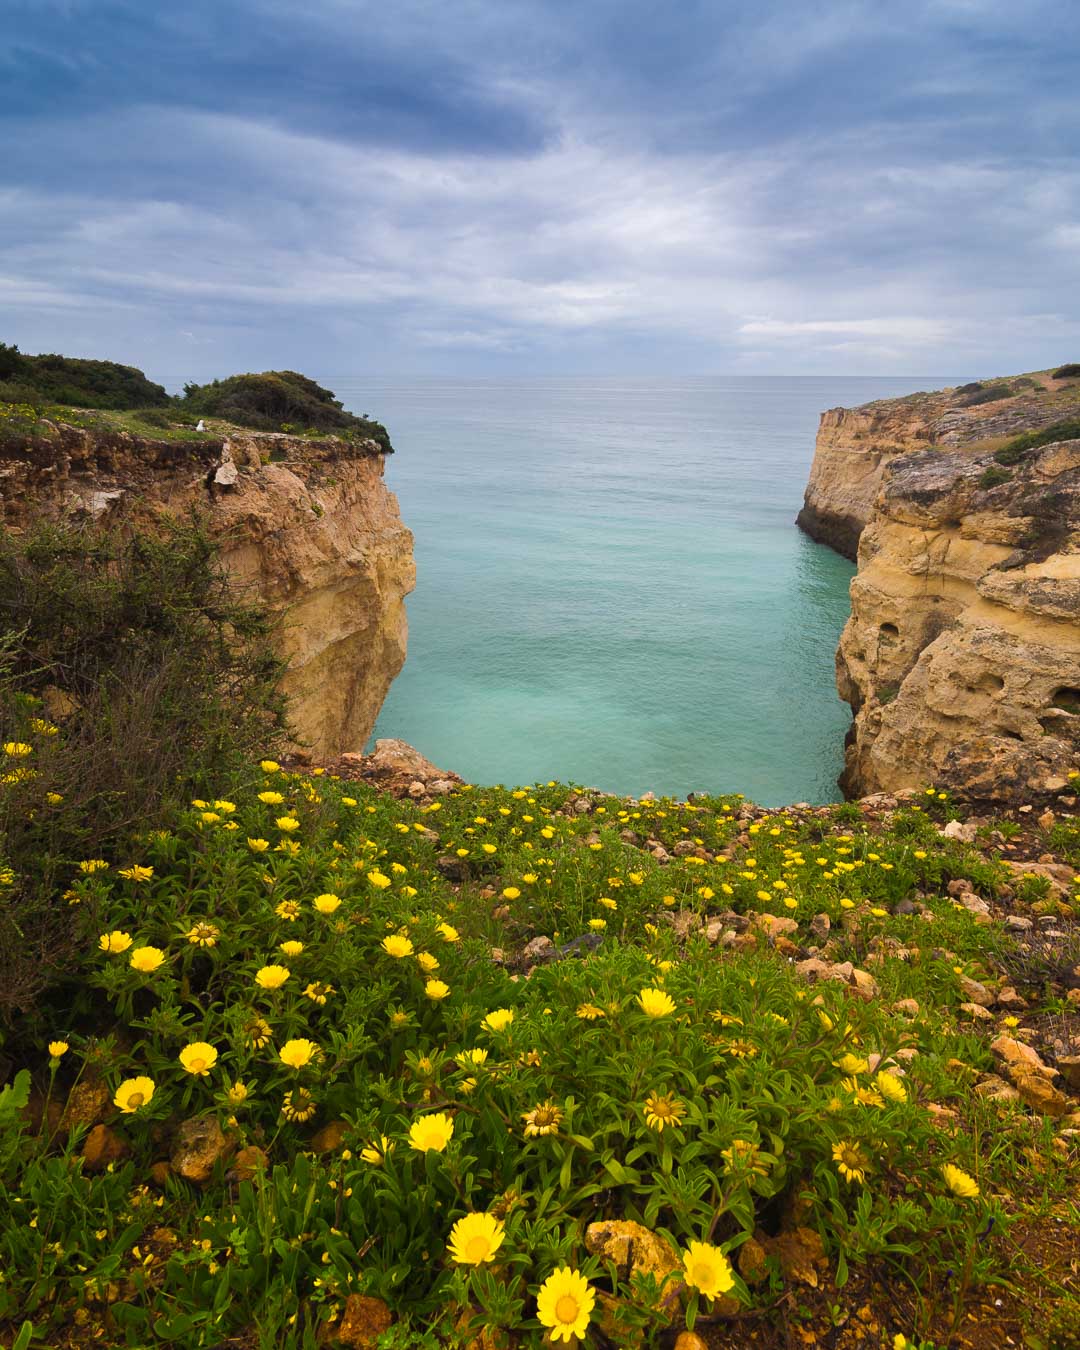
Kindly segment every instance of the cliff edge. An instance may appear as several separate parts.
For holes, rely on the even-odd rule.
[[[223,564],[237,585],[283,618],[280,642],[289,667],[285,682],[298,735],[315,754],[326,755],[365,745],[390,685],[405,660],[407,628],[404,600],[415,580],[411,532],[402,524],[396,499],[383,482],[385,448],[375,441],[254,432],[218,423],[204,436],[159,440],[112,425],[75,425],[59,420],[37,420],[31,434],[0,437],[0,496],[6,527],[18,529],[37,516],[78,513],[93,519],[145,519],[159,513],[183,514],[197,507],[220,544]]]

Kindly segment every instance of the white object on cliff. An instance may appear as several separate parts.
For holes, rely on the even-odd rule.
[[[203,420],[200,418],[195,429],[198,432],[203,432],[207,429]]]

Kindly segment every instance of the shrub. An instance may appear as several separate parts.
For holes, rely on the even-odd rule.
[[[113,362],[72,358],[56,354],[28,355],[19,352],[17,347],[0,344],[0,399],[12,402],[47,403],[116,410],[163,406],[169,403],[169,396],[163,387],[148,380],[141,370]]]
[[[1012,476],[1008,469],[992,465],[987,467],[979,477],[978,484],[981,489],[988,490],[1010,481]]]
[[[70,906],[60,897],[75,862],[86,857],[119,858],[134,838],[163,823],[209,776],[227,771],[283,735],[285,708],[277,688],[282,666],[269,647],[271,627],[262,611],[235,598],[217,562],[216,547],[197,522],[163,523],[159,534],[94,532],[69,525],[41,525],[26,536],[0,535],[0,622],[9,635],[0,654],[0,726],[3,743],[27,748],[8,761],[0,785],[0,858],[15,875],[11,886],[0,889],[0,939],[6,959],[0,970],[0,1013],[30,1006],[71,941]]]
[[[995,453],[994,458],[999,464],[1010,465],[1018,463],[1024,456],[1026,452],[1055,442],[1080,438],[1080,418],[1073,418],[1060,421],[1040,430],[1035,430],[1019,435]]]
[[[1000,384],[986,388],[982,388],[964,399],[963,406],[971,407],[998,401],[1013,397],[1016,391],[1009,386]]]
[[[375,439],[387,454],[393,451],[388,435],[381,423],[346,412],[333,393],[306,377],[290,370],[236,375],[204,385],[187,384],[179,405],[185,415],[218,417],[252,428],[271,431],[304,427],[317,431],[343,433]]]
[[[1067,379],[1080,377],[1080,363],[1070,363],[1060,367],[1052,372],[1053,378],[1058,379]]]

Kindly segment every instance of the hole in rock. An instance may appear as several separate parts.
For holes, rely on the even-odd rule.
[[[1072,714],[1080,714],[1080,688],[1064,686],[1056,690],[1051,699],[1051,705],[1059,710]]]
[[[881,624],[879,629],[881,636],[889,638],[895,638],[899,636],[899,628],[894,624],[887,622]]]

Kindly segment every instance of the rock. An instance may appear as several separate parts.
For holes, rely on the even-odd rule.
[[[558,955],[558,950],[549,936],[539,935],[529,942],[523,950],[522,955],[524,960],[527,964],[534,965],[545,963],[554,960]]]
[[[354,763],[352,776],[357,776],[397,796],[417,796],[411,791],[415,783],[420,785],[422,795],[429,790],[429,785],[448,781],[458,786],[463,780],[456,775],[438,768],[413,747],[402,740],[388,738],[377,740],[371,753],[359,757],[358,763]]]
[[[737,1264],[740,1275],[749,1284],[757,1284],[767,1276],[767,1253],[764,1246],[755,1238],[751,1237],[738,1249]]]
[[[803,978],[812,983],[821,980],[830,978],[833,963],[814,957],[796,963],[795,970]]]
[[[308,1148],[317,1155],[341,1149],[351,1128],[347,1121],[341,1120],[334,1120],[322,1127],[312,1138]]]
[[[946,891],[948,895],[954,898],[958,898],[962,895],[972,890],[972,884],[968,879],[962,878],[957,878],[952,880],[947,884]]]
[[[857,993],[866,1001],[878,996],[879,987],[875,979],[867,972],[856,967],[852,972],[852,984]]]
[[[1015,1086],[1024,1102],[1040,1113],[1053,1117],[1063,1117],[1068,1110],[1068,1104],[1062,1093],[1042,1075],[1025,1069],[1021,1066],[1013,1065],[1010,1071]]]
[[[438,872],[447,880],[458,883],[463,882],[467,875],[467,868],[464,860],[451,855],[442,855],[436,859],[435,865]]]
[[[90,1130],[84,1141],[81,1153],[84,1171],[90,1173],[104,1171],[108,1165],[115,1163],[127,1156],[130,1151],[129,1143],[107,1125],[99,1123]]]
[[[912,1017],[917,1016],[920,1010],[918,1002],[913,999],[904,999],[896,1001],[892,1006],[893,1010]]]
[[[993,1021],[995,1016],[984,1006],[971,1002],[960,1004],[960,1010],[968,1017],[976,1020]]]
[[[703,935],[712,946],[719,940],[724,930],[724,920],[719,917],[714,917],[707,920]]]
[[[1051,829],[1055,822],[1055,813],[1051,810],[1047,810],[1038,817],[1038,824],[1041,829],[1046,830]]]
[[[994,1002],[994,997],[986,987],[979,982],[962,974],[959,978],[961,990],[967,1001],[985,1008],[991,1007]]]
[[[1003,1079],[996,1075],[988,1075],[975,1086],[974,1091],[976,1095],[998,1102],[1020,1102],[1020,1095],[1016,1088],[1012,1086]]]
[[[1059,900],[1067,900],[1070,896],[1073,887],[1072,878],[1076,874],[1075,869],[1065,864],[1037,862],[1016,862],[1006,859],[1002,859],[1003,864],[1012,871],[1019,880],[1028,875],[1044,878],[1050,883],[1051,894]]]
[[[1032,930],[1033,926],[1032,920],[1023,916],[1010,914],[1005,917],[1005,924],[1007,929],[1014,932],[1028,932]]]
[[[1018,1067],[1022,1070],[1036,1074],[1048,1079],[1055,1077],[1057,1071],[1044,1063],[1034,1049],[1011,1036],[1002,1033],[991,1044],[991,1052],[1006,1065],[1009,1070]]]
[[[811,934],[816,938],[818,942],[823,943],[827,941],[831,930],[831,921],[828,913],[818,913],[811,921],[809,926]]]
[[[986,915],[990,913],[990,907],[987,901],[972,892],[966,892],[959,897],[959,903],[970,912],[981,915]]]
[[[239,478],[239,470],[236,464],[229,458],[224,460],[213,472],[212,480],[215,486],[224,490],[232,490],[236,485]]]
[[[83,1078],[72,1087],[59,1122],[59,1128],[67,1133],[96,1123],[112,1112],[112,1095],[106,1083]]]
[[[821,1237],[815,1230],[804,1227],[798,1227],[792,1231],[783,1233],[775,1241],[775,1248],[778,1253],[782,1272],[786,1279],[817,1288],[822,1284],[828,1272],[828,1263]]]
[[[709,1350],[708,1343],[695,1332],[683,1331],[675,1341],[674,1350]]]
[[[1080,1092],[1080,1056],[1074,1055],[1058,1055],[1056,1065],[1065,1084],[1074,1092]]]
[[[916,904],[910,900],[904,899],[897,903],[894,907],[893,914],[899,916],[909,916],[918,912]]]
[[[153,1163],[150,1169],[150,1183],[159,1189],[164,1190],[172,1173],[169,1161],[161,1160]]]
[[[237,1152],[226,1175],[227,1180],[234,1181],[250,1180],[259,1172],[266,1169],[269,1164],[269,1158],[265,1151],[256,1145],[248,1145]]]
[[[630,1279],[633,1275],[650,1274],[661,1284],[681,1269],[681,1259],[668,1242],[642,1225],[630,1220],[604,1220],[587,1225],[585,1236],[585,1245],[588,1252],[614,1263],[621,1279]]]
[[[351,1350],[365,1350],[376,1345],[377,1339],[391,1327],[392,1316],[388,1305],[381,1299],[365,1295],[351,1294],[347,1298],[343,1315],[334,1335],[336,1343]]]
[[[997,1005],[1002,1009],[1021,1011],[1028,1007],[1027,1001],[1011,986],[1007,986],[998,991],[996,999]]]
[[[217,1163],[231,1150],[234,1142],[223,1134],[216,1118],[210,1113],[183,1120],[176,1130],[170,1154],[170,1163],[174,1172],[187,1180],[202,1184],[209,1180]]]
[[[943,837],[966,843],[974,843],[978,828],[972,823],[965,823],[954,820],[947,823],[940,832]]]

